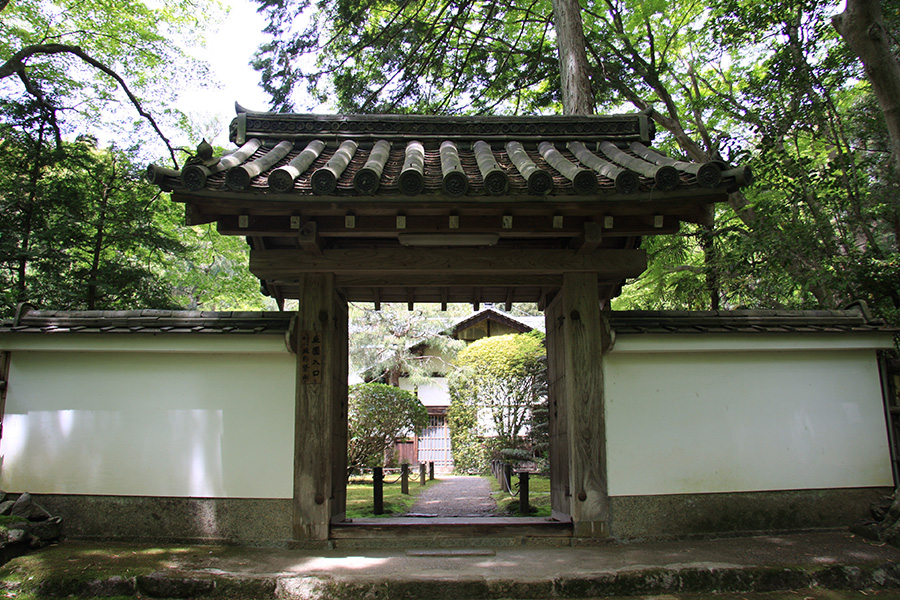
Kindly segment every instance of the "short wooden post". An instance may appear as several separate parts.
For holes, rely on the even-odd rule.
[[[502,490],[506,492],[511,492],[512,465],[507,463],[502,465],[502,469],[501,471],[502,475],[501,486]]]
[[[428,463],[429,471],[429,480],[434,480],[435,478],[435,463],[432,461]]]
[[[401,463],[401,493],[407,495],[409,494],[409,463]]]
[[[374,514],[379,515],[383,514],[384,510],[383,505],[383,482],[384,478],[383,471],[383,467],[373,467],[373,476]]]
[[[529,473],[524,471],[518,471],[519,479],[519,510],[520,514],[528,514],[529,510]]]
[[[419,468],[419,478],[421,487],[426,485],[426,463],[420,463]]]

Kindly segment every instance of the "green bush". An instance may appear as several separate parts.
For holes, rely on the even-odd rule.
[[[397,438],[412,434],[426,428],[428,421],[427,410],[413,394],[400,388],[378,383],[366,383],[349,386],[348,398],[349,441],[348,446],[348,468],[353,469],[368,466],[380,466],[384,459],[384,453]]]
[[[537,445],[530,437],[523,434],[529,426],[535,432],[544,431],[537,417],[547,412],[539,410],[546,405],[546,357],[542,333],[534,332],[527,334],[514,334],[484,338],[473,343],[458,354],[456,362],[457,369],[450,375],[449,386],[451,401],[448,417],[451,433],[451,446],[455,467],[465,472],[484,472],[490,460],[500,458],[503,449],[523,449],[523,455],[532,456]]]

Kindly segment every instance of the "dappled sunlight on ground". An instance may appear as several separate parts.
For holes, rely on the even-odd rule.
[[[333,557],[313,557],[303,561],[302,566],[298,565],[298,569],[307,572],[311,571],[320,573],[331,572],[337,570],[343,571],[348,570],[352,571],[373,568],[385,565],[390,561],[390,558],[378,558],[367,556],[337,556]]]

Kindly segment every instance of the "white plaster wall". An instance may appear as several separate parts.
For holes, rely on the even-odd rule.
[[[443,377],[434,377],[429,379],[429,383],[416,386],[407,377],[400,377],[399,384],[400,388],[416,394],[422,404],[427,407],[431,406],[440,407],[444,407],[449,406],[450,402],[447,379]]]
[[[738,342],[709,346],[711,336],[693,337],[700,345],[666,338],[656,344],[646,335],[632,344],[620,337],[613,352],[604,359],[609,487],[612,496],[893,486],[882,397],[875,353],[873,348],[814,349],[815,344],[761,345],[755,336],[748,345]]]
[[[137,336],[117,336],[106,343],[96,337],[87,340],[77,352],[28,340],[24,349],[13,349],[0,452],[0,487],[11,492],[212,497],[291,498],[292,492],[295,362],[279,336],[216,336],[210,339],[160,342],[159,338],[146,338],[142,345]],[[129,338],[129,346],[123,346],[122,337]]]

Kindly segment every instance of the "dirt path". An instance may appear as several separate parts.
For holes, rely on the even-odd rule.
[[[473,476],[444,476],[436,483],[431,485],[419,496],[407,515],[425,515],[443,517],[481,517],[493,515],[496,508],[496,504],[490,495],[491,487],[488,478]]]

